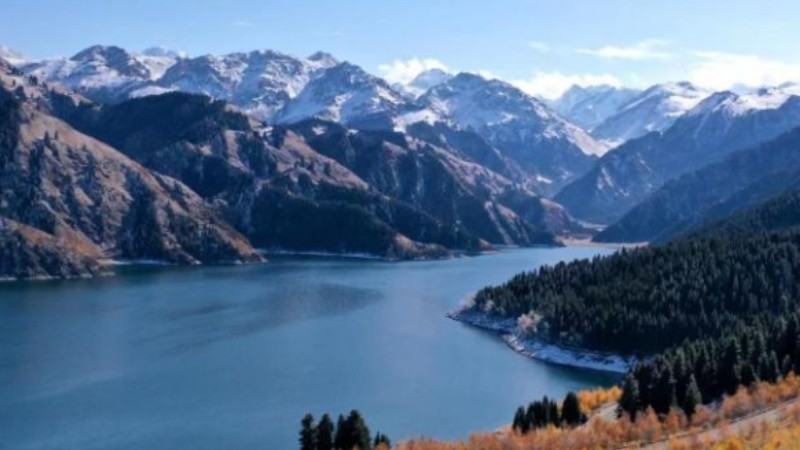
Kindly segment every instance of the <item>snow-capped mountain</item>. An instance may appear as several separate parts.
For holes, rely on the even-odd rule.
[[[381,128],[388,129],[392,127],[392,118],[406,103],[402,95],[393,89],[382,79],[369,74],[359,67],[349,63],[343,62],[320,72],[318,76],[312,78],[297,96],[291,98],[274,118],[275,123],[292,123],[311,118],[327,120],[350,125],[358,125],[370,128]]]
[[[98,102],[116,102],[131,98],[178,90],[193,93],[199,93],[227,101],[263,119],[271,119],[292,98],[298,95],[313,76],[339,63],[331,55],[319,52],[304,59],[269,50],[204,56],[189,58],[184,54],[160,47],[149,48],[140,53],[127,51],[119,47],[97,45],[88,48],[69,58],[52,59],[26,65],[22,69],[46,81],[61,84]]]
[[[177,59],[171,56],[133,53],[119,47],[95,45],[84,50],[69,58],[63,58],[40,61],[23,66],[24,71],[52,83],[58,83],[98,101],[118,101],[126,99],[136,90],[157,80]]]
[[[713,92],[695,86],[688,82],[676,82],[655,85],[642,92],[627,103],[615,114],[602,122],[593,129],[592,133],[596,138],[614,145],[642,136],[653,131],[662,131],[670,127],[678,118],[701,102]]]
[[[743,211],[779,195],[786,190],[793,190],[796,197],[800,182],[800,128],[796,128],[775,139],[735,153],[719,161],[672,181],[650,195],[616,223],[603,231],[595,240],[609,242],[665,242],[699,227],[703,227],[724,217],[736,217]],[[767,216],[777,218],[783,215],[780,204],[774,204],[768,207]],[[787,223],[782,220],[767,220],[765,224]],[[796,214],[782,216],[786,219],[791,217],[793,222]]]
[[[14,66],[19,66],[25,64],[29,62],[28,58],[20,53],[15,51],[4,45],[0,45],[0,58],[1,58],[9,63]]]
[[[564,184],[588,171],[596,157],[608,149],[579,127],[565,120],[539,100],[506,83],[468,74],[453,76],[441,70],[432,70],[421,73],[408,87],[418,93],[409,97],[356,65],[338,61],[329,54],[318,52],[306,58],[298,58],[270,50],[191,57],[160,48],[152,48],[140,53],[129,52],[115,46],[93,46],[68,59],[51,60],[25,66],[25,70],[48,82],[60,83],[100,103],[116,103],[126,99],[176,91],[201,94],[227,101],[262,120],[283,125],[314,118],[338,122],[352,127],[364,129],[401,130],[414,123],[444,123],[462,130],[471,130],[516,163],[515,171],[528,171],[541,193],[552,194]],[[529,183],[528,179],[514,181]]]
[[[448,81],[454,77],[454,75],[441,69],[435,68],[420,72],[413,80],[403,87],[404,90],[409,93],[415,98],[419,97],[432,88]]]
[[[507,83],[497,80],[488,80],[475,74],[461,73],[446,82],[433,87],[418,100],[418,109],[399,117],[400,124],[421,121],[432,123],[439,121],[447,122],[463,129],[474,131],[500,150],[507,156],[517,161],[526,169],[535,173],[543,192],[550,192],[586,172],[592,165],[596,156],[601,154],[607,149],[582,129],[563,119],[542,102]]]
[[[318,52],[305,60],[274,51],[267,50],[222,55],[207,55],[194,58],[182,59],[169,68],[157,84],[161,89],[177,90],[208,95],[214,98],[226,100],[263,119],[271,119],[292,98],[297,97],[313,77],[339,63],[332,56]]]
[[[777,109],[786,103],[792,96],[800,96],[800,85],[788,83],[777,87],[763,87],[746,94],[738,94],[728,91],[714,93],[695,108],[686,113],[687,116],[698,116],[715,114],[730,117],[742,116],[764,110]]]
[[[140,53],[134,53],[134,58],[144,64],[149,70],[151,75],[151,79],[160,79],[169,68],[176,63],[179,59],[188,57],[185,53],[172,50],[162,47],[151,47],[144,50]]]
[[[641,92],[640,90],[606,85],[592,86],[585,86],[573,85],[559,98],[549,103],[551,107],[565,118],[587,130],[591,130],[598,125],[616,113]]]
[[[747,94],[738,94],[726,91],[713,94],[676,120],[673,125],[662,133],[653,133],[630,141],[611,151],[600,160],[595,168],[582,178],[567,186],[556,196],[556,200],[567,206],[578,217],[589,221],[612,223],[667,182],[687,173],[716,162],[736,151],[755,146],[773,139],[800,125],[800,96],[793,86],[765,88]]]

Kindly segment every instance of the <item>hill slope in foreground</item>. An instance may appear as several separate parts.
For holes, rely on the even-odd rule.
[[[602,398],[615,393],[606,391],[583,392],[579,394],[584,406],[588,405],[589,421],[575,428],[548,427],[523,434],[508,427],[492,432],[475,433],[465,440],[448,442],[426,439],[414,439],[398,444],[394,450],[488,450],[634,449],[695,450],[706,449],[724,450],[765,449],[800,449],[800,379],[792,375],[777,384],[760,383],[749,389],[742,388],[737,393],[710,407],[701,407],[689,420],[683,413],[675,411],[660,417],[651,411],[631,422],[627,417],[617,421],[615,403],[588,403],[584,400]]]

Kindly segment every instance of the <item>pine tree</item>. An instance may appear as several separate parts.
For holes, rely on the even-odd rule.
[[[360,412],[353,409],[346,420],[348,430],[346,443],[348,446],[344,448],[350,449],[355,447],[361,450],[371,450],[371,436],[368,428]]]
[[[683,401],[681,406],[685,414],[690,418],[693,416],[696,411],[698,405],[700,405],[702,401],[702,397],[696,382],[694,375],[690,375]]]
[[[300,450],[317,450],[316,441],[316,432],[314,424],[314,417],[310,414],[306,414],[301,421],[300,442]]]
[[[748,362],[741,364],[740,375],[740,381],[743,386],[748,386],[758,380],[758,377],[752,365]]]
[[[541,408],[541,421],[542,427],[546,427],[549,424],[553,423],[553,419],[550,414],[551,413],[550,406],[550,401],[548,397],[544,396],[542,400],[540,410]]]
[[[550,423],[557,427],[561,427],[561,419],[559,415],[558,405],[555,400],[551,400],[548,406],[549,410]]]
[[[669,363],[665,361],[664,366],[660,374],[656,384],[652,406],[656,413],[661,414],[665,414],[669,413],[671,407],[676,404],[675,384],[672,369]]]
[[[580,408],[580,403],[577,395],[573,392],[569,392],[564,399],[562,406],[562,420],[566,425],[571,426],[579,425],[582,421],[582,414]]]
[[[516,410],[512,424],[513,429],[522,434],[526,434],[529,430],[528,424],[526,418],[525,411],[524,407],[521,406]]]
[[[741,383],[741,363],[740,348],[736,338],[730,338],[726,346],[725,351],[720,369],[720,373],[722,377],[722,386],[725,392],[732,396],[735,393]]]
[[[334,449],[339,450],[349,449],[353,447],[351,446],[348,447],[348,440],[347,436],[349,435],[348,423],[340,413],[337,420],[335,435],[334,440]]]
[[[377,432],[375,436],[373,448],[377,448],[382,445],[383,445],[387,448],[391,448],[391,442],[387,435]]]
[[[786,354],[783,359],[781,365],[781,375],[784,377],[788,375],[793,369],[793,365],[791,357],[789,354]]]
[[[622,416],[625,412],[629,415],[631,420],[635,421],[641,407],[639,389],[639,384],[636,378],[630,373],[626,378],[623,387],[622,394],[619,401],[618,410],[618,416]]]
[[[536,407],[535,403],[530,403],[526,409],[525,422],[527,426],[527,430],[525,432],[535,428],[537,420],[536,415]]]
[[[317,450],[334,450],[334,425],[329,415],[325,413],[320,420],[316,428],[316,440]]]
[[[778,379],[780,375],[780,370],[776,353],[772,350],[768,355],[764,355],[763,370],[760,366],[759,370],[759,374],[762,379],[771,383],[775,383]]]

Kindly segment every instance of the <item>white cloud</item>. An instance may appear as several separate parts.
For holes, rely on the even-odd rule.
[[[235,21],[231,23],[232,26],[240,28],[251,28],[255,25],[251,22],[245,21]]]
[[[800,81],[800,63],[787,62],[767,59],[754,55],[735,54],[719,52],[695,51],[689,54],[698,60],[692,64],[687,80],[700,86],[716,89],[729,89],[737,86],[775,86],[787,81]]]
[[[446,65],[437,59],[429,58],[413,58],[406,60],[396,60],[388,64],[382,64],[378,66],[378,70],[383,78],[392,83],[397,83],[406,84],[412,81],[418,75],[422,72],[432,69],[439,69],[449,71]]]
[[[544,42],[538,41],[532,41],[528,43],[528,47],[539,52],[548,52],[551,50],[551,46],[548,44]]]
[[[554,99],[559,97],[570,87],[575,84],[585,86],[608,85],[618,87],[623,83],[616,77],[610,74],[563,74],[559,72],[538,72],[530,79],[513,80],[511,83],[527,93],[539,97],[549,99]]]
[[[631,46],[623,47],[609,45],[594,49],[580,49],[576,51],[579,53],[607,59],[649,60],[660,60],[672,58],[674,54],[664,51],[664,47],[667,45],[667,41],[651,39],[652,40],[646,40]]]

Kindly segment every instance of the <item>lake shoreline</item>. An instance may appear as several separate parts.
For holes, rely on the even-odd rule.
[[[576,368],[624,375],[636,361],[633,357],[627,358],[618,354],[601,352],[549,343],[531,336],[521,331],[515,318],[504,318],[494,317],[481,313],[462,309],[448,313],[447,317],[458,322],[498,334],[509,348],[526,357],[549,363]]]

